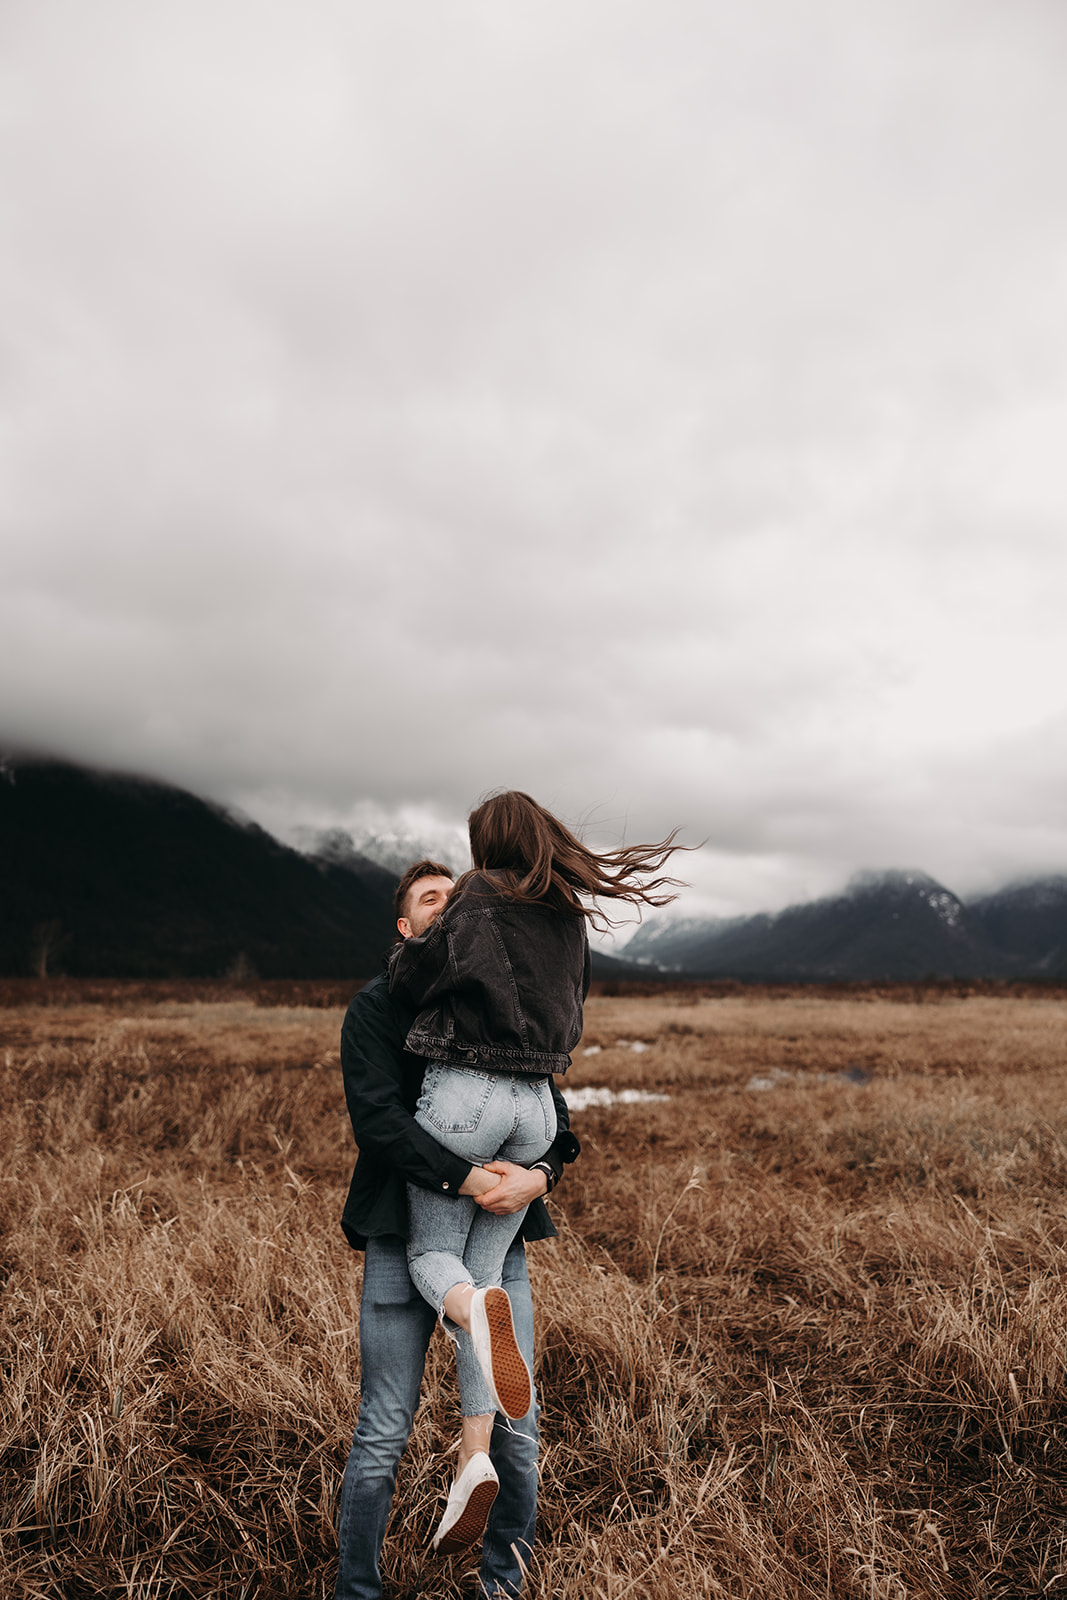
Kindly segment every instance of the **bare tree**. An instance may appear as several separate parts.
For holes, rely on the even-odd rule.
[[[49,963],[58,953],[67,940],[69,936],[64,934],[61,921],[56,918],[36,923],[31,935],[31,964],[34,975],[40,979],[46,979],[49,975]]]

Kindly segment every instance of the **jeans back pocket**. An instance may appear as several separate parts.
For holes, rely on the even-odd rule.
[[[424,1076],[423,1090],[417,1106],[423,1119],[444,1134],[473,1133],[478,1129],[497,1079],[492,1074],[466,1069],[454,1069],[443,1063],[431,1063]]]

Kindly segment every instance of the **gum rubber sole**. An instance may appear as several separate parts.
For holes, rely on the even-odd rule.
[[[467,1548],[481,1538],[491,1509],[498,1492],[498,1483],[487,1481],[476,1485],[470,1495],[463,1511],[455,1523],[434,1547],[437,1555],[448,1555]]]
[[[507,1417],[516,1421],[526,1416],[531,1407],[533,1398],[530,1374],[516,1340],[509,1297],[502,1288],[489,1288],[485,1296],[485,1310],[490,1336],[493,1381],[501,1409]]]

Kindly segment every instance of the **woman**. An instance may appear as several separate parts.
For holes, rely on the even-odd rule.
[[[607,899],[660,906],[675,898],[676,880],[656,875],[676,849],[673,833],[659,844],[595,853],[527,794],[509,790],[483,801],[468,818],[473,870],[458,881],[442,914],[426,932],[399,945],[390,968],[390,987],[418,1010],[405,1046],[429,1059],[416,1119],[440,1143],[476,1165],[499,1159],[534,1167],[551,1145],[556,1125],[548,1078],[566,1071],[582,1030],[582,1009],[591,971],[586,924],[598,915],[594,901]],[[413,1283],[437,1312],[455,1345],[463,1417],[457,1476],[432,1544],[454,1550],[478,1537],[498,1489],[488,1450],[495,1411],[522,1418],[533,1402],[531,1377],[515,1340],[508,1295],[500,1286],[501,1266],[525,1213],[497,1217],[465,1197],[438,1196],[410,1184],[408,1262]]]

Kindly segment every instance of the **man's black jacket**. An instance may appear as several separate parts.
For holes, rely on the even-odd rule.
[[[403,1046],[415,1013],[389,992],[387,977],[382,973],[361,989],[348,1007],[341,1034],[341,1059],[346,1100],[359,1153],[342,1218],[343,1230],[353,1248],[364,1248],[367,1238],[408,1234],[406,1183],[410,1181],[434,1192],[456,1195],[471,1169],[469,1162],[444,1149],[413,1120],[427,1059],[408,1053]],[[566,1101],[552,1083],[559,1131],[545,1159],[557,1174],[578,1155],[581,1146],[570,1130]],[[528,1207],[521,1232],[526,1241],[555,1235],[556,1231],[541,1200]]]

